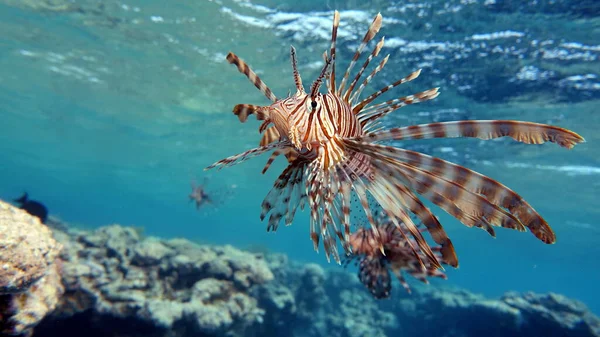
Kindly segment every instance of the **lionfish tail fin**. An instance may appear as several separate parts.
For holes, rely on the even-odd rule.
[[[359,264],[359,279],[364,286],[368,288],[374,298],[379,299],[389,298],[392,284],[389,271],[384,261],[381,259],[369,257],[364,257]]]
[[[230,51],[226,57],[228,63],[236,65],[238,71],[244,74],[250,81],[257,88],[270,100],[273,102],[277,102],[277,98],[271,90],[249,66],[242,60],[238,56],[231,52]]]
[[[583,137],[572,131],[555,126],[530,122],[506,120],[467,120],[461,121],[434,123],[391,129],[356,138],[367,138],[370,142],[388,140],[424,139],[433,138],[448,138],[467,137],[483,139],[485,140],[508,136],[517,141],[529,144],[541,144],[548,141],[555,143],[562,147],[570,149],[576,145],[585,141]]]

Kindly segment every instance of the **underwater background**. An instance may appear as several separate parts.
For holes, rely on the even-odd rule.
[[[241,124],[230,111],[236,103],[266,104],[266,100],[224,57],[231,50],[248,62],[279,97],[294,88],[289,59],[289,45],[295,46],[303,79],[315,79],[323,65],[322,52],[329,47],[333,9],[340,10],[338,69],[345,69],[373,16],[380,11],[385,19],[379,35],[387,37],[383,52],[392,54],[387,66],[364,93],[369,93],[422,67],[420,78],[395,90],[400,96],[439,85],[442,94],[433,101],[400,109],[384,119],[387,127],[463,119],[515,119],[556,125],[580,133],[587,142],[567,151],[552,144],[524,145],[505,138],[495,141],[447,139],[406,141],[398,145],[453,161],[496,179],[520,194],[544,217],[556,232],[557,244],[545,245],[530,234],[498,229],[495,240],[483,231],[467,228],[439,209],[433,208],[454,243],[461,263],[459,270],[447,270],[448,279],[428,287],[456,286],[494,298],[508,291],[556,292],[584,302],[595,314],[600,314],[600,244],[600,133],[600,2],[591,0],[521,1],[482,0],[378,1],[272,1],[268,0],[172,1],[0,0],[0,199],[11,200],[27,191],[32,198],[44,202],[52,214],[76,227],[93,228],[114,223],[143,228],[144,234],[166,238],[182,237],[201,243],[230,244],[238,248],[286,253],[291,260],[320,264],[325,268],[341,268],[313,251],[308,229],[308,211],[301,212],[292,225],[267,234],[266,223],[259,220],[260,205],[284,166],[281,157],[265,175],[260,173],[268,155],[222,171],[202,171],[213,162],[256,146],[259,140],[256,120]],[[198,210],[188,199],[191,181],[205,182],[207,191],[217,201]]]

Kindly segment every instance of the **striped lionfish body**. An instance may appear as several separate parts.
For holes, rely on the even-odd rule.
[[[467,226],[483,228],[494,236],[494,225],[524,231],[528,228],[536,237],[546,243],[554,243],[555,235],[544,219],[519,195],[499,182],[466,168],[425,154],[380,144],[380,141],[435,138],[470,137],[489,139],[507,136],[524,143],[539,144],[550,141],[568,149],[585,140],[572,131],[553,126],[520,121],[476,120],[436,123],[388,129],[381,129],[378,125],[382,117],[404,106],[430,100],[438,96],[438,88],[378,103],[372,103],[382,94],[399,85],[416,79],[421,74],[418,70],[364,98],[360,98],[363,89],[384,66],[389,56],[385,56],[361,82],[364,73],[373,59],[379,55],[384,43],[383,38],[376,44],[358,72],[350,81],[350,73],[367,44],[374,38],[381,26],[382,17],[379,13],[371,24],[338,86],[335,79],[336,45],[339,13],[335,10],[330,51],[324,53],[325,64],[319,76],[306,92],[297,68],[295,49],[291,47],[291,60],[296,93],[280,100],[246,63],[232,53],[227,54],[228,62],[234,64],[273,103],[268,106],[241,104],[235,106],[233,111],[243,123],[252,114],[263,123],[258,130],[263,134],[259,147],[219,161],[207,168],[230,166],[266,152],[273,152],[262,172],[267,170],[277,156],[284,155],[289,162],[262,203],[261,220],[270,213],[267,230],[276,230],[282,220],[290,226],[297,210],[308,204],[311,211],[310,236],[317,251],[321,239],[328,261],[331,255],[340,263],[337,245],[338,238],[347,254],[352,252],[350,215],[351,204],[356,199],[372,229],[374,238],[383,252],[383,242],[373,216],[373,208],[382,209],[387,223],[392,223],[403,236],[412,238],[405,241],[421,265],[441,268],[442,263],[457,267],[458,262],[452,243],[436,217],[422,202],[419,196],[432,202]],[[440,248],[438,254],[433,251],[411,217],[424,225],[432,239]],[[319,92],[322,83],[326,85],[327,93]]]
[[[429,283],[428,277],[435,277],[446,279],[446,275],[430,262],[423,263],[419,262],[428,259],[421,252],[417,253],[421,255],[418,259],[410,247],[417,244],[413,238],[408,238],[402,234],[401,228],[405,231],[404,224],[397,226],[391,222],[377,222],[377,228],[361,228],[351,234],[349,244],[352,250],[352,255],[348,256],[345,261],[346,265],[353,261],[357,262],[359,280],[368,288],[373,296],[378,299],[390,297],[392,279],[390,275],[390,271],[395,275],[407,292],[412,292],[402,273],[406,272],[423,283]],[[440,246],[431,247],[438,258],[442,259]],[[376,239],[375,230],[377,230],[379,239]],[[379,248],[380,243],[383,247],[383,253]],[[418,228],[422,231],[426,231],[426,228]]]

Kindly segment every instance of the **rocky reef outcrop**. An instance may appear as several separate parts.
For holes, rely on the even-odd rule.
[[[22,210],[0,201],[0,334],[11,335],[28,335],[33,327],[55,308],[63,292],[63,288],[60,276],[60,262],[57,258],[62,248],[61,244],[54,240],[51,230],[40,222],[38,218],[32,216]]]
[[[222,247],[199,245],[183,239],[165,240],[141,237],[134,229],[113,225],[91,232],[71,230],[55,234],[65,247],[62,253],[65,294],[57,310],[43,321],[35,331],[35,336],[77,336],[83,327],[91,327],[90,336],[227,336],[378,337],[403,335],[420,336],[587,336],[600,336],[600,320],[581,303],[556,294],[508,293],[498,299],[491,299],[463,290],[417,285],[411,295],[398,290],[390,300],[379,301],[374,299],[353,274],[341,269],[328,271],[315,264],[302,264],[288,259],[285,255],[246,252],[227,246]]]
[[[0,203],[0,239],[3,263],[8,266],[2,269],[3,292],[0,296],[0,326],[4,335],[44,337],[49,336],[157,336],[220,336],[379,337],[403,335],[418,336],[574,336],[579,337],[600,336],[600,320],[581,303],[556,294],[508,293],[498,299],[491,299],[465,291],[434,286],[415,286],[411,295],[398,291],[388,300],[376,301],[353,274],[341,269],[328,271],[315,264],[301,264],[279,254],[245,252],[230,246],[199,245],[184,239],[165,240],[143,236],[133,228],[111,225],[90,232],[54,226],[53,239],[49,229],[23,212]],[[15,268],[25,260],[11,261],[16,255],[36,258],[29,268]]]
[[[257,305],[257,299],[252,296],[252,289],[273,279],[273,274],[263,259],[228,246],[218,247],[200,246],[184,239],[161,240],[150,238],[142,239],[134,229],[114,225],[101,228],[93,232],[71,230],[57,235],[66,247],[61,255],[63,262],[63,280],[65,291],[60,307],[48,325],[40,327],[39,334],[47,335],[76,333],[70,327],[72,321],[79,321],[76,326],[91,326],[94,335],[103,336],[111,335],[180,336],[190,335],[211,336],[240,336],[263,322],[265,310]]]
[[[276,276],[265,288],[279,287],[277,283],[286,284],[290,293],[279,297],[283,308],[298,308],[294,311],[288,311],[288,321],[297,327],[294,334],[289,333],[289,325],[272,336],[325,336],[348,337],[371,336],[486,336],[490,337],[511,336],[572,336],[576,337],[591,336],[600,336],[600,319],[591,313],[583,303],[557,294],[516,293],[510,292],[497,299],[492,299],[460,289],[415,284],[412,295],[398,290],[389,300],[375,300],[358,281],[356,276],[344,271],[325,272],[319,267],[309,265],[304,266],[288,261],[284,257],[276,255],[268,258]],[[272,316],[267,313],[267,322]],[[279,268],[283,264],[288,267]]]
[[[490,337],[511,336],[549,336],[553,337],[566,336],[580,337],[587,336],[600,336],[600,319],[589,312],[582,303],[557,294],[507,293],[499,299],[491,299],[460,289],[446,289],[441,292],[437,289],[421,287],[415,296],[406,296],[386,304],[389,309],[397,313],[399,321],[403,323],[403,332],[412,336],[486,336]]]

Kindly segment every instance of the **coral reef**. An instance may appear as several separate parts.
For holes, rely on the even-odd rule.
[[[90,232],[72,229],[55,231],[54,236],[64,246],[58,263],[49,263],[46,273],[29,287],[16,294],[2,295],[0,315],[9,314],[12,327],[11,334],[27,334],[43,316],[48,315],[33,330],[33,337],[56,336],[80,336],[84,330],[87,337],[104,336],[152,337],[175,336],[215,336],[380,337],[401,335],[420,336],[551,336],[600,336],[600,319],[592,314],[583,304],[556,294],[508,293],[498,299],[491,299],[462,290],[415,285],[413,293],[393,292],[390,299],[377,301],[365,290],[355,274],[340,270],[327,271],[315,264],[299,264],[280,254],[254,254],[226,246],[199,245],[183,239],[142,238],[136,229],[112,225]],[[6,316],[2,316],[0,322],[6,326]],[[9,311],[6,299],[13,300]],[[56,310],[52,311],[60,296]]]
[[[293,294],[293,301],[286,297],[286,307],[302,308],[288,314],[288,326],[271,334],[275,336],[334,336],[339,337],[378,336],[483,336],[569,336],[582,337],[600,336],[600,319],[592,314],[582,303],[556,294],[508,293],[499,299],[491,299],[459,289],[415,284],[413,293],[396,292],[389,300],[376,301],[364,288],[355,275],[340,271],[326,272],[319,267],[308,265],[304,267],[293,262],[287,262],[284,257],[276,255],[267,259],[277,277],[265,287],[280,287],[284,283]],[[289,325],[295,326],[295,333],[287,333],[290,329]],[[272,317],[267,310],[266,321]]]
[[[26,212],[1,201],[0,202],[0,248],[2,252],[0,259],[0,293],[12,293],[22,291],[46,275],[49,266],[53,264],[61,248],[60,244],[53,239],[50,229],[40,223],[39,219],[30,215]]]
[[[0,201],[0,333],[10,335],[28,335],[33,327],[55,308],[63,291],[60,275],[60,267],[57,258],[62,246],[53,239],[51,231],[36,217],[30,215],[25,211]]]
[[[428,336],[436,335],[443,336],[485,336],[489,337],[512,336],[571,336],[575,337],[592,336],[600,336],[600,319],[589,312],[583,303],[554,294],[508,293],[499,299],[489,299],[463,290],[449,289],[442,290],[422,287],[414,296],[405,296],[398,300],[388,303],[389,308],[398,314],[399,321],[403,323],[403,330],[407,335]]]
[[[134,229],[113,225],[90,232],[71,230],[67,232],[57,232],[57,236],[64,244],[65,248],[61,256],[63,260],[63,280],[66,292],[61,301],[60,309],[53,317],[59,322],[40,329],[41,334],[54,334],[53,329],[69,329],[68,324],[64,326],[59,321],[82,319],[99,335],[118,334],[147,334],[149,330],[156,336],[200,334],[208,336],[245,335],[248,328],[262,322],[265,311],[257,306],[257,300],[251,296],[252,288],[271,280],[273,276],[265,261],[259,256],[254,256],[240,251],[230,246],[219,247],[199,246],[184,239],[161,240],[150,238],[141,239]],[[128,321],[135,322],[135,329],[130,325]]]

